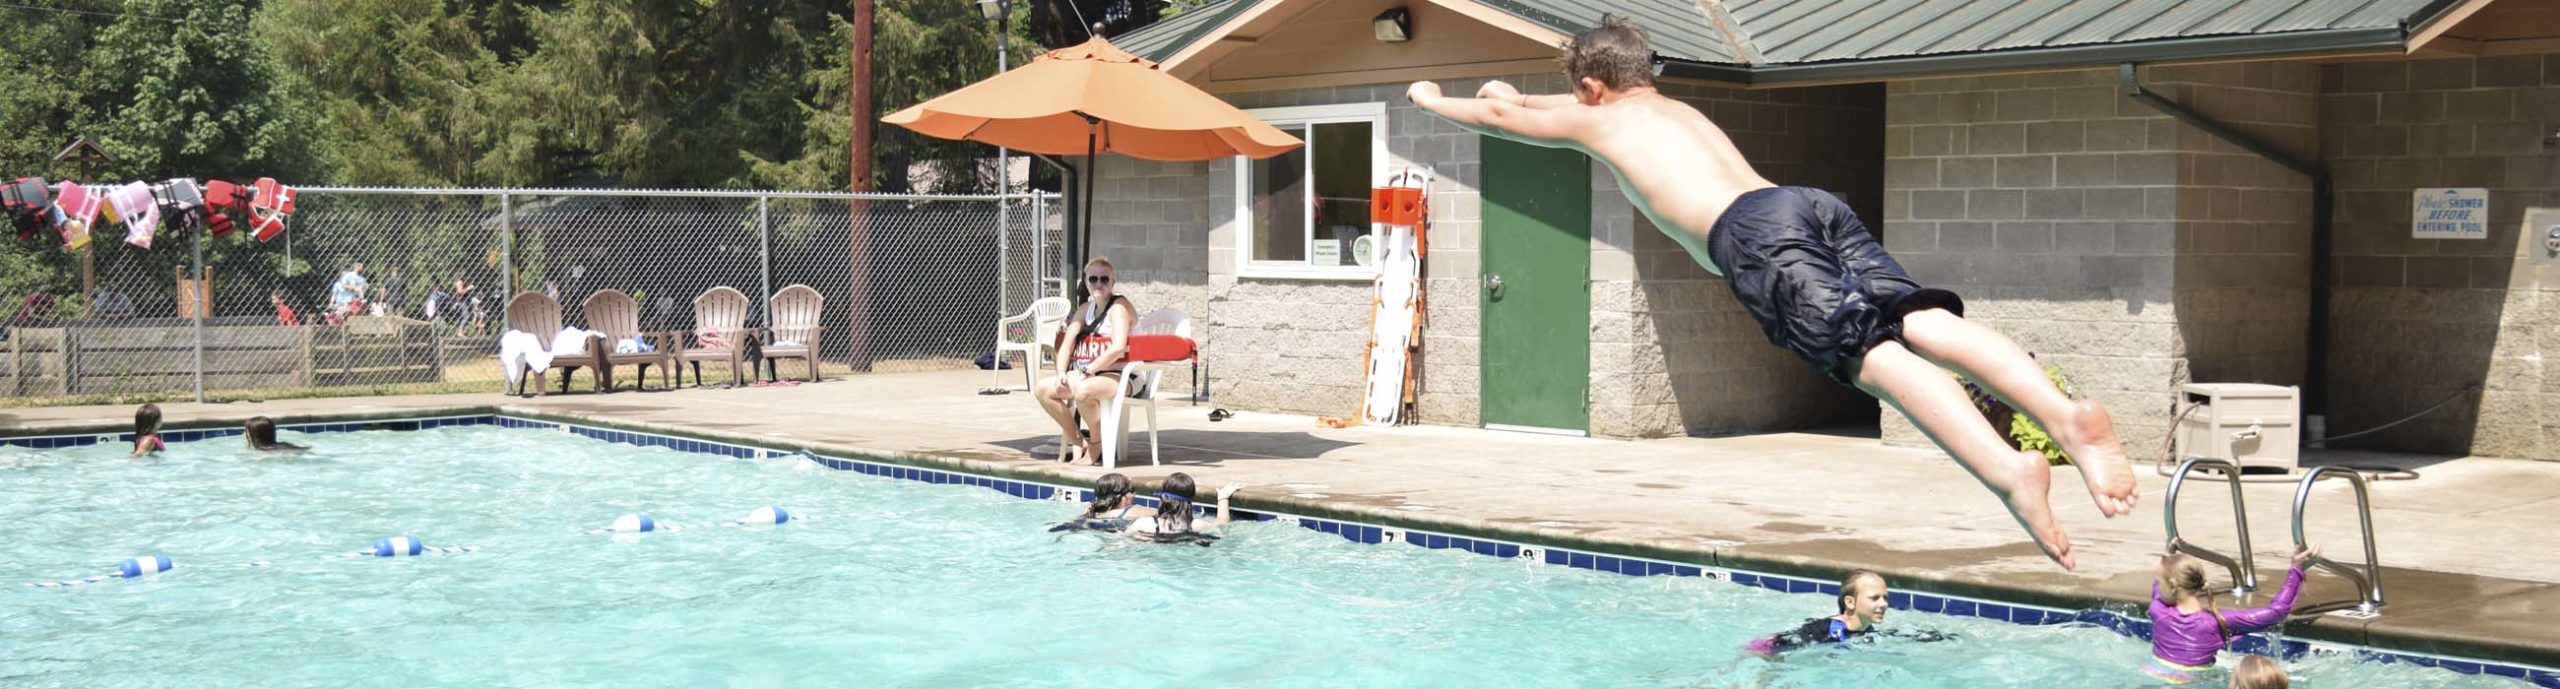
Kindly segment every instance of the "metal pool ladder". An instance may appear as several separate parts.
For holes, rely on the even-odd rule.
[[[2166,535],[2177,550],[2223,566],[2230,571],[2234,582],[2233,595],[2244,598],[2257,589],[2257,584],[2239,466],[2226,460],[2194,456],[2181,463],[2172,477],[2165,496],[2164,518]],[[2184,483],[2190,474],[2199,467],[2215,469],[2228,478],[2238,537],[2238,559],[2194,544],[2180,537],[2177,515],[2178,502]],[[2302,538],[2300,520],[2302,500],[2297,494],[2294,525],[2297,542]],[[2363,495],[2360,477],[2357,483],[2360,502]],[[2309,478],[2302,484],[2307,491]]]
[[[2323,556],[2314,556],[2312,565],[2343,576],[2356,585],[2359,600],[2306,607],[2297,614],[2313,614],[2334,611],[2343,616],[2369,619],[2378,616],[2384,604],[2366,478],[2360,473],[2348,467],[2321,466],[2310,469],[2300,481],[2294,496],[2292,512],[2292,537],[2297,549],[2306,544],[2303,518],[2306,504],[2315,483],[2324,478],[2343,478],[2349,481],[2354,491],[2365,556],[2362,571]],[[2236,492],[2239,483],[2233,483]]]

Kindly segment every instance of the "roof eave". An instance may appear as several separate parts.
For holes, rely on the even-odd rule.
[[[1664,75],[1733,82],[1738,70],[1745,85],[1758,86],[1870,82],[1917,78],[2100,67],[2125,63],[2186,62],[2276,58],[2402,51],[2407,33],[2397,26],[2245,35],[2180,38],[2127,43],[1946,54],[1827,63],[1762,65],[1746,69],[1727,65],[1673,62],[1665,65]]]

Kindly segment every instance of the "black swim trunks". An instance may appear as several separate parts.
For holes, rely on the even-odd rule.
[[[1713,225],[1707,239],[1710,256],[1721,269],[1737,298],[1760,324],[1770,341],[1810,361],[1827,375],[1845,385],[1854,385],[1855,366],[1876,343],[1901,337],[1902,315],[1925,308],[1942,308],[1961,316],[1962,300],[1950,290],[1921,287],[1912,280],[1845,203],[1826,191],[1799,187],[1771,187],[1743,193]]]

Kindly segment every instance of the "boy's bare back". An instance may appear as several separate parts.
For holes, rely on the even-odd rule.
[[[1754,170],[1724,131],[1695,108],[1646,87],[1612,94],[1593,104],[1555,96],[1522,97],[1507,84],[1497,81],[1486,84],[1477,94],[1499,104],[1492,116],[1508,121],[1492,122],[1478,132],[1529,143],[1574,149],[1593,156],[1611,167],[1623,192],[1655,225],[1681,244],[1708,270],[1722,273],[1705,249],[1708,231],[1740,194],[1775,185]]]
[[[1707,256],[1704,242],[1710,228],[1740,194],[1775,185],[1754,170],[1724,131],[1695,108],[1649,89],[1597,106],[1569,105],[1591,111],[1589,131],[1580,141],[1580,148],[1611,166],[1623,191],[1654,223],[1684,245],[1711,271],[1721,271]]]

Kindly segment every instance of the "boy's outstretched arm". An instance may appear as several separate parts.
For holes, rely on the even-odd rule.
[[[1408,90],[1408,98],[1418,106],[1473,132],[1546,147],[1568,147],[1588,125],[1584,122],[1588,107],[1536,109],[1501,100],[1444,97],[1436,82],[1415,82]]]
[[[1580,99],[1572,94],[1553,94],[1525,95],[1509,84],[1499,80],[1488,80],[1477,92],[1476,97],[1480,99],[1501,100],[1534,109],[1550,109],[1569,106],[1580,105]]]

